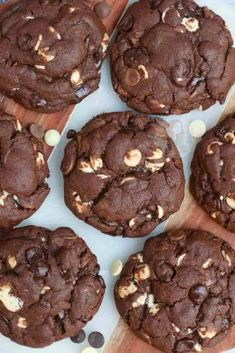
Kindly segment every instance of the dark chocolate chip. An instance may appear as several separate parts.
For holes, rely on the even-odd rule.
[[[94,8],[96,15],[101,18],[105,18],[108,17],[111,11],[111,7],[106,1],[102,1],[102,2],[96,4]]]
[[[38,139],[42,139],[44,137],[44,133],[45,131],[43,127],[41,125],[33,123],[32,125],[31,123],[29,130],[32,135],[33,136]]]
[[[126,84],[130,86],[134,86],[137,85],[140,80],[140,75],[139,71],[133,68],[129,68],[126,73],[125,75],[125,79],[124,79]]]
[[[191,299],[197,304],[199,304],[203,302],[207,297],[208,296],[208,292],[206,287],[200,284],[199,285],[195,285],[195,286],[191,288],[190,295]]]
[[[76,97],[80,98],[79,99],[83,98],[89,94],[91,90],[90,89],[88,86],[83,85],[82,87],[78,89],[75,93]]]
[[[177,342],[179,343],[176,344],[176,348],[175,348],[177,353],[181,353],[188,352],[192,350],[194,346],[194,341],[190,339],[183,339]]]
[[[77,343],[81,343],[85,340],[86,336],[86,334],[84,330],[81,330],[78,334],[70,338],[72,342]]]
[[[47,105],[47,101],[41,97],[37,96],[34,96],[32,100],[31,99],[32,105],[32,106],[36,108],[39,107],[45,107],[43,106]]]
[[[156,269],[156,273],[158,277],[161,281],[169,282],[171,279],[174,273],[174,269],[173,268],[170,264],[166,263],[160,263],[162,264],[157,265]]]
[[[99,332],[95,332],[97,331],[93,332],[89,335],[88,340],[89,344],[94,348],[100,348],[104,345],[105,339],[104,341],[104,336]]]
[[[33,262],[36,259],[34,258],[40,259],[38,258],[43,258],[43,252],[37,247],[33,247],[29,248],[26,252],[26,258],[29,263]]]
[[[72,129],[70,129],[67,133],[67,138],[69,139],[73,139],[76,135],[76,131]]]
[[[45,263],[41,262],[37,263],[34,263],[31,267],[31,269],[33,273],[36,277],[40,277],[38,278],[45,277],[47,275],[48,271],[49,270],[47,265]]]
[[[120,24],[119,27],[120,30],[124,31],[128,32],[127,31],[131,30],[132,26],[133,28],[134,21],[134,17],[131,15],[125,18],[124,19]]]

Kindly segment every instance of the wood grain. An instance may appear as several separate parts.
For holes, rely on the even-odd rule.
[[[22,107],[9,98],[7,98],[0,94],[0,109],[4,110],[8,113],[16,115],[18,119],[20,119],[23,124],[27,125],[33,122],[39,123],[46,129],[52,128],[57,129],[61,134],[70,117],[73,112],[75,106],[73,105],[67,107],[63,110],[59,112],[48,114],[37,113],[26,109]],[[106,27],[109,34],[111,35],[118,21],[124,10],[128,0],[107,0],[112,7],[111,13],[103,22]],[[4,4],[0,4],[0,12],[1,12],[14,3],[21,0],[11,0]],[[93,9],[96,3],[101,1],[99,0],[85,0],[86,3]],[[53,149],[45,144],[45,151],[48,158]]]
[[[164,230],[181,228],[200,229],[208,231],[229,242],[235,250],[235,234],[229,232],[217,223],[201,208],[197,204],[190,193],[188,185],[187,184],[185,192],[185,197],[182,205],[180,209],[177,213],[170,217]],[[120,319],[103,353],[159,353],[161,352],[147,344],[134,335],[125,323]],[[231,348],[235,348],[235,325],[230,333],[226,338],[225,341],[213,348],[204,350],[203,353],[221,353]],[[227,103],[223,113],[218,121],[224,119],[226,115],[235,112],[235,89]]]

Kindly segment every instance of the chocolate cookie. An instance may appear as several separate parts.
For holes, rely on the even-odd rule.
[[[65,150],[65,155],[61,167],[64,177],[65,203],[76,216],[105,233],[127,237],[134,237],[143,236],[149,233],[159,224],[180,208],[184,194],[184,179],[182,162],[176,147],[164,128],[157,120],[142,115],[137,116],[130,112],[119,112],[99,115],[88,123],[68,144]]]
[[[64,338],[76,335],[86,323],[93,318],[101,303],[105,288],[103,280],[99,275],[99,266],[95,257],[82,239],[80,238],[69,228],[59,228],[54,231],[39,227],[30,226],[10,231],[0,238],[0,332],[19,344],[37,348],[46,346]]]
[[[11,228],[18,224],[23,220],[31,216],[41,205],[49,193],[49,188],[45,181],[49,174],[48,167],[43,148],[43,143],[31,135],[14,116],[0,112],[0,228]]]
[[[191,166],[192,173],[190,187],[192,193],[198,202],[212,218],[230,231],[235,232],[235,113],[234,115],[229,116],[222,122],[207,132],[203,137],[196,147]]]
[[[232,46],[233,42],[231,35],[222,18],[206,7],[200,7],[194,2],[190,0],[141,0],[129,7],[118,28],[118,33],[111,51],[112,78],[114,87],[121,98],[131,107],[141,112],[159,114],[182,114],[198,108],[204,110],[211,106],[217,101],[223,103],[230,88],[235,80],[235,50]]]
[[[20,0],[0,15],[0,91],[28,109],[48,113],[60,110],[70,104],[78,103],[89,94],[98,88],[100,77],[99,70],[107,49],[109,38],[101,21],[89,7],[81,0],[63,0],[59,1],[37,0]]]
[[[199,230],[179,230],[162,234],[147,241],[142,252],[131,256],[128,260],[115,287],[115,297],[117,308],[120,314],[134,332],[143,340],[164,352],[169,353],[199,352],[207,346],[213,346],[223,340],[235,322],[235,251],[225,242],[209,233]]]

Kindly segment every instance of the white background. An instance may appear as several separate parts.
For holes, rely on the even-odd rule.
[[[100,113],[106,112],[128,110],[125,104],[123,104],[113,90],[110,79],[109,64],[107,59],[104,64],[102,70],[102,78],[99,90],[94,93],[77,106],[62,136],[61,142],[54,151],[50,159],[49,164],[51,175],[49,182],[51,190],[50,194],[38,212],[21,225],[34,224],[54,229],[60,226],[69,226],[87,242],[93,252],[97,255],[101,268],[101,273],[105,280],[107,288],[103,303],[99,312],[92,321],[86,327],[86,333],[97,330],[103,333],[107,341],[116,325],[119,318],[113,302],[112,293],[115,280],[111,276],[109,272],[110,265],[114,259],[119,258],[125,261],[130,253],[141,250],[146,239],[123,239],[111,237],[103,234],[74,217],[72,213],[65,207],[63,199],[63,182],[60,170],[60,165],[63,155],[64,146],[67,142],[66,133],[69,129],[79,130],[82,126],[94,116]],[[204,121],[208,128],[212,127],[217,121],[222,112],[224,106],[217,105],[204,112],[197,111],[181,116],[174,116],[165,118],[170,124],[169,132],[173,137],[179,149],[184,160],[185,170],[186,177],[189,173],[189,164],[196,140],[191,137],[188,133],[188,126],[191,121],[195,119],[200,119]],[[219,14],[225,19],[235,39],[235,0],[198,0],[199,5],[206,5]],[[59,342],[45,349],[38,349],[37,352],[42,353],[56,353],[60,352],[73,353],[80,353],[83,347],[88,346],[87,342],[81,345],[76,345],[68,339]],[[0,335],[0,353],[32,353],[36,350],[17,345],[6,338]],[[160,233],[164,225],[158,227],[152,234]],[[233,349],[230,353],[235,353],[235,349]]]

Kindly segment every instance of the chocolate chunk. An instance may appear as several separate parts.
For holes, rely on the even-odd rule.
[[[100,75],[99,68],[106,55],[108,44],[108,35],[104,26],[100,19],[88,5],[81,0],[46,1],[36,0],[21,0],[19,4],[13,4],[0,14],[1,39],[0,44],[0,92],[8,96],[26,108],[39,112],[50,113],[64,109],[68,105],[79,103],[83,98],[97,89],[100,81]],[[95,7],[101,18],[106,17],[111,10],[108,4],[103,2]],[[98,61],[100,66],[95,67]]]
[[[0,237],[0,261],[16,267],[1,274],[0,279],[0,333],[11,339],[15,342],[28,347],[39,348],[45,347],[57,341],[70,337],[73,342],[78,343],[83,342],[85,338],[85,332],[82,330],[86,323],[91,320],[98,310],[102,301],[105,289],[105,284],[99,272],[96,256],[92,254],[86,243],[69,228],[59,228],[53,231],[35,226],[16,228],[10,231],[5,231],[4,237]],[[2,317],[6,318],[3,323]]]
[[[46,182],[46,178],[49,177],[49,171],[42,141],[33,136],[21,123],[16,117],[0,111],[0,228],[7,229],[15,226],[25,219],[30,217],[34,212],[38,210],[49,193],[49,188]]]
[[[183,114],[196,109],[205,110],[217,102],[224,103],[226,97],[235,80],[235,51],[231,34],[222,18],[206,7],[201,7],[191,0],[148,0],[140,0],[130,5],[119,24],[116,38],[110,51],[112,79],[114,88],[124,102],[130,107],[142,113],[167,115],[172,114]],[[132,79],[129,70],[138,70],[141,75],[141,79]],[[132,52],[132,62],[126,58]]]
[[[142,115],[137,116],[130,112],[100,114],[86,124],[67,145],[61,167],[64,177],[64,195],[66,204],[76,216],[105,233],[116,236],[131,237],[145,236],[149,233],[159,224],[179,209],[184,195],[184,179],[182,161],[174,143],[168,135],[165,128],[155,119]]]
[[[101,19],[108,17],[110,13],[112,8],[106,1],[102,1],[102,2],[97,3],[94,8],[95,12],[96,13],[98,17],[103,18]]]
[[[44,135],[45,130],[44,129],[41,125],[35,124],[31,124],[29,129],[31,134],[33,134],[31,135],[38,139],[42,139]]]
[[[99,332],[92,332],[88,337],[88,341],[90,345],[94,348],[99,348],[103,347],[105,340],[104,341],[104,336]]]
[[[235,232],[235,196],[234,192],[235,188],[235,176],[234,172],[235,168],[235,114],[232,114],[220,123],[206,133],[196,147],[191,165],[191,169],[192,173],[190,183],[190,190],[197,201],[203,208],[213,219],[231,232]]]
[[[75,343],[79,343],[77,344],[84,342],[85,338],[86,338],[86,334],[84,330],[81,330],[78,334],[72,337],[71,336],[71,341]]]
[[[70,129],[67,133],[67,138],[69,139],[73,139],[76,135],[76,131],[72,129]]]
[[[170,231],[148,239],[145,243],[143,251],[130,256],[121,273],[114,290],[116,306],[120,315],[134,333],[162,352],[173,353],[199,352],[222,341],[231,330],[235,322],[234,310],[235,306],[235,251],[221,239],[207,232],[200,230],[187,230],[181,229],[177,231]]]
[[[207,298],[208,294],[207,288],[205,286],[198,284],[200,285],[197,285],[192,288],[191,287],[190,295],[191,299],[197,304],[200,304]]]

